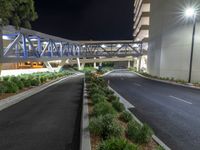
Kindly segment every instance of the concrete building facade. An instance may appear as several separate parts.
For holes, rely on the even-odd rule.
[[[148,52],[148,72],[152,75],[163,77],[172,77],[176,79],[186,80],[187,82],[189,75],[189,69],[191,49],[192,37],[193,26],[193,22],[192,18],[185,18],[184,13],[187,7],[194,7],[199,12],[200,0],[192,0],[188,1],[180,0],[149,0],[150,7],[149,16],[149,21]],[[195,36],[193,61],[192,70],[192,82],[200,82],[200,21],[199,23],[200,18],[200,14],[197,14],[196,34]],[[146,1],[144,0],[135,0],[138,1]]]

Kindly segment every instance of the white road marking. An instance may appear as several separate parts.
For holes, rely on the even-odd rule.
[[[175,99],[186,103],[192,105],[192,103],[188,101],[174,96],[170,95],[169,97]]]
[[[140,87],[143,85],[137,83],[133,83],[137,86],[141,86]]]

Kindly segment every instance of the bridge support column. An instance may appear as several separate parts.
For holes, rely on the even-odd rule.
[[[62,67],[66,64],[66,61],[68,64],[69,60],[70,59],[62,59],[60,64],[58,66],[56,70],[57,72],[61,71]]]
[[[49,72],[54,72],[54,71],[51,65],[48,61],[44,61],[44,63],[47,68]]]
[[[131,61],[128,61],[128,68],[132,67],[131,66]]]
[[[85,66],[85,63],[82,63],[81,66],[81,70],[83,70]]]
[[[80,60],[81,59],[77,58],[77,62],[78,70],[81,70],[81,67]]]
[[[96,61],[95,63],[96,58],[95,56],[93,66],[95,68],[97,68]]]
[[[142,57],[138,57],[137,60],[137,71],[140,71],[141,69],[141,61]]]

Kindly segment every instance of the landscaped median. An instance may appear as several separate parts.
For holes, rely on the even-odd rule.
[[[97,77],[96,74],[86,73],[86,85],[88,91],[89,121],[89,127],[91,143],[91,149],[94,150],[159,150],[163,149],[152,139],[153,132],[151,128],[147,124],[141,125],[137,123],[129,112],[127,112],[123,104],[120,102],[118,97],[114,95],[114,92],[109,89],[107,84],[105,80],[101,77]]]
[[[49,72],[39,73],[27,74],[16,76],[9,76],[1,77],[0,80],[0,99],[3,99],[7,97],[11,96],[29,89],[33,87],[41,85],[48,82],[62,77],[71,75],[73,73],[65,72],[67,71],[63,71],[61,72]]]

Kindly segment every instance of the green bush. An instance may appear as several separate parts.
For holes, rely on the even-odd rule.
[[[128,141],[124,139],[120,138],[121,139],[117,138],[111,138],[113,139],[109,139],[105,141],[104,141],[98,146],[98,150],[138,150],[138,147],[136,145],[128,143]]]
[[[159,146],[158,147],[157,145],[156,150],[165,150],[163,147]]]
[[[120,120],[121,120],[127,123],[128,122],[132,121],[133,120],[132,116],[129,112],[125,111],[123,111],[120,115]]]
[[[104,139],[110,138],[113,137],[120,137],[122,135],[122,131],[123,131],[122,127],[117,124],[114,119],[115,119],[113,115],[107,114],[109,115],[100,116],[96,118],[97,117],[95,117],[90,120],[89,127],[91,133],[95,135],[97,135]]]
[[[129,139],[135,142],[140,144],[147,143],[148,143],[152,136],[153,132],[151,128],[147,125],[145,124],[142,126],[135,122],[130,122],[129,121],[127,130],[127,134],[129,138]]]
[[[113,94],[110,94],[106,97],[108,97],[108,101],[111,102],[118,100],[119,102],[119,97],[118,97]]]
[[[14,83],[18,86],[19,89],[23,89],[24,87],[24,85],[22,81],[21,80],[20,76],[16,77],[17,76],[11,76],[8,81],[10,81]]]
[[[97,94],[104,96],[106,96],[105,92],[103,91],[98,87],[92,87],[89,92],[90,95]]]
[[[9,81],[4,81],[3,84],[4,85],[6,89],[5,93],[16,93],[19,89],[17,85],[13,82]]]
[[[23,83],[25,87],[30,87],[31,85],[31,80],[27,78],[23,77],[22,79],[21,77],[21,80]]]
[[[31,86],[37,86],[41,84],[39,83],[41,83],[39,78],[38,77],[34,77],[30,79]]]
[[[4,86],[3,82],[0,82],[0,94],[1,94],[5,93],[7,89],[5,85]]]
[[[94,93],[91,97],[93,104],[95,104],[106,101],[106,97],[103,95],[101,95],[97,93],[95,95]]]
[[[41,76],[40,79],[41,83],[43,83],[47,82],[47,77],[45,76]]]
[[[115,111],[111,104],[107,102],[101,102],[96,104],[95,103],[93,110],[93,115],[96,116],[104,115],[109,114],[115,114]]]
[[[114,100],[116,101],[112,101],[112,105],[115,109],[116,110],[119,112],[121,112],[125,110],[125,108],[123,104],[118,101],[120,100]]]

